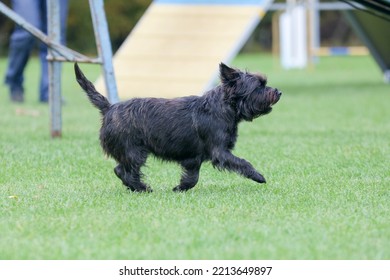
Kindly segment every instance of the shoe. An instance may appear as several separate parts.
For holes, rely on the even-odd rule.
[[[24,93],[23,89],[19,88],[13,88],[12,90],[11,88],[10,97],[11,101],[17,103],[23,103],[24,101]]]

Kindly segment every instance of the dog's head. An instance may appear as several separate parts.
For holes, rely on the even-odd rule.
[[[233,69],[222,63],[220,63],[220,76],[226,100],[236,108],[240,120],[243,119],[247,121],[250,121],[262,115],[270,113],[274,104],[278,102],[281,96],[282,92],[275,88],[267,86],[267,81],[266,77],[260,74],[254,74],[247,72],[243,72],[237,69]]]

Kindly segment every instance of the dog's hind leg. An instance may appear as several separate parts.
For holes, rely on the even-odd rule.
[[[114,172],[119,179],[121,179],[122,183],[129,189],[132,191],[135,191],[134,187],[133,187],[127,183],[130,181],[127,179],[126,171],[122,164],[118,164],[114,169]]]
[[[152,189],[142,182],[141,181],[142,174],[140,170],[142,165],[146,162],[146,156],[145,159],[139,162],[130,164],[120,164],[114,168],[114,170],[115,174],[119,177],[125,186],[129,189],[134,192],[152,192]]]
[[[192,188],[197,184],[199,177],[199,172],[201,164],[200,160],[196,158],[197,159],[191,159],[180,162],[183,169],[183,173],[181,179],[180,184],[173,189],[173,191],[178,192],[183,192],[188,190]]]

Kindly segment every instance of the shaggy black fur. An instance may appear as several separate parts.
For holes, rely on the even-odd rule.
[[[76,63],[75,72],[78,83],[87,94],[92,104],[98,108],[103,116],[100,137],[101,144],[106,154],[114,158],[118,164],[114,169],[115,173],[130,190],[140,192],[152,190],[141,181],[142,175],[140,168],[144,165],[148,155],[152,154],[164,160],[175,161],[182,165],[183,172],[180,184],[172,190],[177,191],[186,191],[194,187],[198,181],[201,164],[205,161],[211,161],[213,166],[219,169],[233,171],[238,173],[259,183],[266,183],[265,178],[248,162],[231,154],[237,139],[237,131],[238,123],[243,120],[250,121],[271,111],[271,106],[279,100],[281,92],[266,85],[267,80],[264,76],[250,73],[231,68],[221,62],[220,66],[220,76],[222,84],[200,96],[191,96],[173,99],[153,98],[136,98],[123,102],[112,104],[96,90],[92,83],[86,79]]]

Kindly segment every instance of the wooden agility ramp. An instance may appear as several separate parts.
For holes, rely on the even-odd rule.
[[[218,65],[221,61],[228,63],[232,60],[247,40],[259,22],[272,1],[267,0],[154,0],[141,19],[117,52],[114,57],[114,66],[119,95],[122,100],[134,97],[164,97],[168,98],[189,95],[199,95],[213,86],[218,76]],[[103,91],[103,82],[98,80],[98,88]]]

